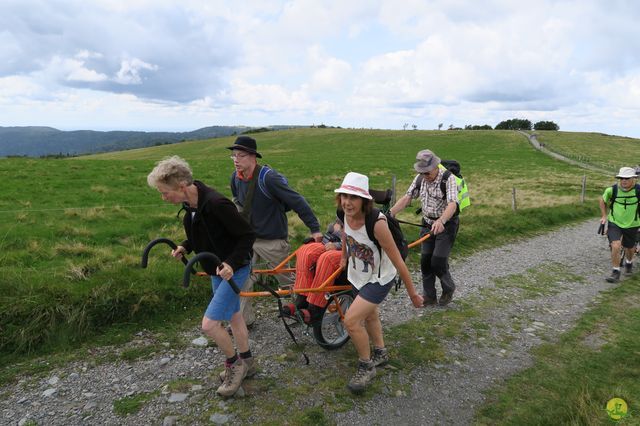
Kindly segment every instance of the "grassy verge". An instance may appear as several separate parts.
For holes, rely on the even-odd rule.
[[[544,344],[534,350],[536,360],[533,366],[509,379],[505,384],[488,392],[488,402],[479,410],[476,420],[477,424],[514,424],[567,424],[596,425],[613,423],[605,410],[608,401],[614,398],[621,398],[628,404],[628,415],[617,422],[621,424],[638,424],[640,419],[640,296],[637,290],[640,278],[636,276],[622,282],[619,286],[603,294],[598,304],[582,316],[575,328],[563,335],[557,343]]]

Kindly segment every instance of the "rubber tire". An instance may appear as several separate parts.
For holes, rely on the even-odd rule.
[[[337,349],[341,347],[348,341],[350,337],[336,309],[334,300],[330,299],[328,304],[322,310],[321,315],[321,319],[313,324],[313,334],[316,341],[320,346],[326,349],[331,350]],[[352,291],[336,296],[342,308],[343,314],[346,314],[355,297]]]

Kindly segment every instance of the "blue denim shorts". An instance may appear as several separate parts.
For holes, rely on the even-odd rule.
[[[213,296],[204,314],[208,319],[216,321],[229,321],[233,315],[240,310],[240,296],[234,292],[231,286],[227,281],[216,275],[211,277]],[[241,290],[251,271],[250,265],[247,265],[235,271],[232,278],[236,284]]]
[[[352,286],[357,295],[358,295],[368,302],[375,304],[380,304],[386,297],[390,291],[395,281],[396,280],[392,280],[388,283],[383,285],[379,283],[375,282],[371,282],[366,284],[358,290]]]

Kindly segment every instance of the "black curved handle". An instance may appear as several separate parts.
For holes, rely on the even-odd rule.
[[[143,251],[141,265],[142,268],[146,268],[148,263],[148,256],[150,251],[155,245],[163,243],[168,245],[174,250],[178,247],[172,240],[165,238],[159,238],[150,242]],[[189,260],[184,256],[182,256],[181,260],[186,266]],[[196,273],[193,270],[192,273]]]
[[[193,269],[193,265],[198,262],[202,259],[207,259],[213,262],[215,267],[221,264],[220,259],[214,254],[210,252],[200,252],[190,260],[188,262],[186,265],[185,270],[183,277],[183,287],[187,288],[189,286],[190,278],[190,273]],[[228,282],[236,294],[240,294],[240,289],[233,280],[234,279],[229,279]]]

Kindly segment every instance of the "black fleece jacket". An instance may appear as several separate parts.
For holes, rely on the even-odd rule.
[[[214,253],[222,261],[230,265],[235,271],[241,267],[251,263],[252,248],[255,238],[255,233],[245,219],[241,217],[234,203],[215,190],[196,180],[194,184],[198,190],[198,206],[196,210],[185,206],[186,213],[183,219],[183,223],[187,239],[181,243],[189,254],[192,250],[197,253],[206,251]],[[215,275],[215,269],[210,261],[203,260],[202,265],[206,272],[211,275]]]

